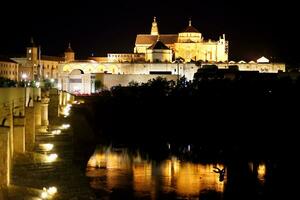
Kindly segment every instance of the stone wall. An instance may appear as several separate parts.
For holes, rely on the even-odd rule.
[[[159,76],[168,80],[172,80],[176,81],[178,77],[179,76],[173,75],[147,75],[133,74],[129,75],[129,74],[124,75],[108,74],[96,74],[96,80],[100,80],[104,85],[105,88],[110,89],[111,87],[119,85],[126,86],[132,81],[140,83],[144,83],[152,79],[154,79],[158,77]]]
[[[7,186],[9,185],[10,177],[9,178],[10,172],[10,152],[9,147],[10,149],[9,140],[10,128],[8,127],[0,127],[0,187]]]
[[[52,121],[52,120],[56,119],[56,118],[58,115],[59,100],[59,96],[58,91],[57,89],[51,89],[49,93],[50,97],[48,113],[49,121],[50,125]]]

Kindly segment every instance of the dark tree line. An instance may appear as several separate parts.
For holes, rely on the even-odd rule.
[[[177,83],[159,77],[142,84],[131,82],[128,87],[117,86],[108,91],[103,91],[92,103],[92,112],[94,116],[91,121],[96,137],[100,137],[98,141],[125,145],[140,146],[159,151],[166,150],[166,144],[171,143],[179,151],[183,152],[187,145],[191,144],[192,149],[196,149],[205,155],[226,156],[237,156],[241,151],[245,157],[278,157],[284,152],[291,151],[296,144],[294,128],[298,128],[297,120],[300,85],[300,81],[280,77],[276,74],[242,73],[233,69],[225,71],[214,69],[199,70],[195,75],[193,81],[187,81],[183,76]]]

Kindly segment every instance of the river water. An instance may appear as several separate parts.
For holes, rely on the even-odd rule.
[[[109,147],[99,146],[89,160],[87,166],[86,174],[89,179],[90,186],[95,192],[99,199],[190,199],[225,199],[224,194],[228,186],[227,181],[227,166],[222,163],[204,163],[179,159],[178,157],[171,155],[165,159],[159,160],[148,159],[144,154],[143,157],[139,151],[130,151],[125,148],[119,148],[115,149]],[[252,171],[261,190],[263,188],[267,171],[265,163],[257,164],[250,162],[247,164],[250,174]],[[245,197],[249,194],[243,194]]]

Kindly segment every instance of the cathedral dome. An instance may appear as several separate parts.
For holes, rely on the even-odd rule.
[[[189,21],[189,25],[184,31],[179,33],[178,42],[183,43],[198,43],[202,41],[202,34],[195,28],[192,25],[191,18]]]
[[[189,26],[185,28],[185,30],[181,32],[186,33],[200,33],[196,28],[192,26],[191,20],[189,20]]]
[[[190,25],[191,26],[189,26],[182,32],[187,33],[200,33],[196,28]]]

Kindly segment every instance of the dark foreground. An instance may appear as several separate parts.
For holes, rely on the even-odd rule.
[[[133,85],[129,87],[116,87],[110,92],[103,92],[101,96],[95,97],[86,97],[84,106],[74,108],[72,116],[72,122],[75,132],[75,139],[79,153],[88,161],[97,145],[125,149],[130,152],[139,151],[148,164],[142,168],[147,171],[151,165],[151,172],[149,176],[142,173],[149,182],[155,189],[147,189],[145,196],[136,195],[137,190],[134,179],[136,162],[129,161],[127,167],[118,166],[112,169],[121,173],[121,177],[105,167],[98,166],[88,173],[98,192],[104,190],[109,193],[99,193],[112,199],[117,199],[124,195],[130,198],[153,198],[151,191],[155,193],[154,199],[192,198],[209,199],[279,199],[286,198],[294,192],[292,183],[293,174],[288,175],[287,171],[292,171],[290,163],[294,162],[297,157],[297,135],[299,106],[299,84],[288,79],[266,80],[237,80],[233,81],[223,80],[208,80],[174,86],[163,80],[158,80],[143,86]],[[226,180],[218,182],[217,177],[214,184],[225,184],[222,192],[212,189],[205,183],[195,182],[203,186],[196,188],[192,196],[181,195],[178,181],[180,176],[173,174],[168,177],[172,180],[171,191],[166,192],[161,168],[175,157],[183,167],[192,166],[190,170],[183,171],[193,176],[193,180],[209,176],[216,164],[223,165],[226,170]],[[135,157],[130,154],[119,157],[115,155],[116,162],[123,162],[123,156],[133,161]],[[209,192],[204,194],[201,188],[207,187]],[[192,170],[196,169],[205,174],[200,175]],[[201,170],[204,166],[210,167],[209,171]],[[109,186],[110,179],[118,182]],[[108,162],[108,157],[103,156],[104,162]],[[263,183],[259,179],[263,175]]]

